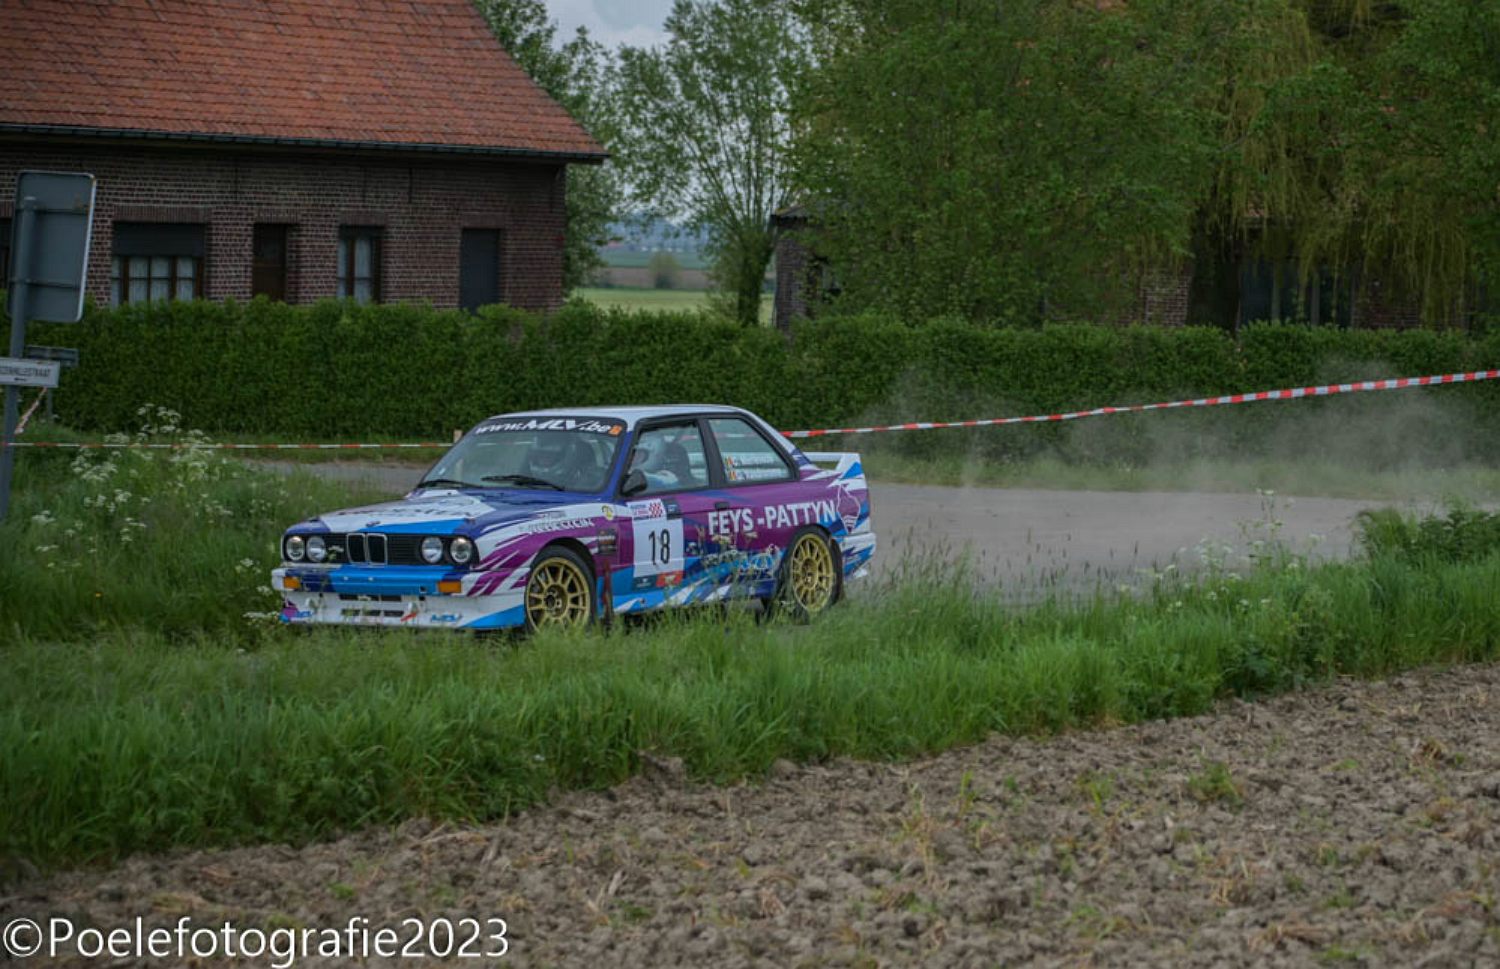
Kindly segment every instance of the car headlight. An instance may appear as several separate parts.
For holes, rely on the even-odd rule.
[[[284,545],[285,556],[289,561],[299,562],[303,560],[305,556],[305,540],[300,536],[293,535],[287,538]]]
[[[449,554],[452,561],[459,565],[466,565],[473,559],[475,550],[473,541],[461,536],[453,539],[449,547]]]
[[[325,540],[320,536],[312,536],[306,540],[306,554],[309,561],[313,563],[321,563],[327,559],[327,550]]]
[[[422,559],[430,564],[438,564],[442,559],[444,550],[442,538],[431,536],[423,539],[420,545],[420,551]]]

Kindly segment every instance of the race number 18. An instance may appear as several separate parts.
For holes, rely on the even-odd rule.
[[[645,520],[636,520],[633,524],[634,548],[634,572],[637,577],[669,572],[681,571],[683,567],[683,524],[681,519],[656,518]]]
[[[664,566],[670,563],[671,535],[670,530],[664,528],[660,530],[653,529],[648,533],[649,543],[651,547],[650,554],[652,560],[660,562]]]

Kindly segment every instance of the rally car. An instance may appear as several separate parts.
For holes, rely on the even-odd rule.
[[[726,406],[678,405],[525,412],[491,417],[471,429],[402,500],[322,514],[287,529],[281,541],[283,564],[272,572],[272,587],[284,597],[283,622],[486,629],[582,626],[614,616],[747,597],[802,617],[815,615],[839,600],[845,579],[864,576],[875,549],[866,481],[858,454],[804,454],[756,415]]]

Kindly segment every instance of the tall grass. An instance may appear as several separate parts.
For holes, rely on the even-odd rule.
[[[286,526],[306,516],[370,497],[302,474],[292,478],[256,470],[200,446],[203,436],[179,430],[176,413],[151,406],[141,409],[142,427],[129,441],[184,444],[182,450],[25,451],[19,461],[10,516],[0,527],[0,640],[26,638],[69,639],[136,625],[174,638],[211,632],[232,639],[250,635],[246,618],[280,606],[267,586],[269,571],[279,560],[278,538]]]
[[[450,635],[327,631],[270,636],[239,651],[210,636],[174,643],[163,635],[124,631],[62,646],[26,636],[5,652],[0,688],[0,852],[45,864],[100,860],[169,847],[303,839],[414,816],[496,818],[543,798],[550,789],[612,785],[636,770],[641,750],[682,757],[692,776],[717,780],[758,775],[777,758],[906,757],[978,740],[991,732],[1024,733],[1201,713],[1219,697],[1273,692],[1339,673],[1373,675],[1426,663],[1493,659],[1500,639],[1500,555],[1422,563],[1394,554],[1308,570],[1297,558],[1277,557],[1241,576],[1220,567],[1193,581],[1163,576],[1148,594],[1007,610],[942,568],[864,597],[804,628],[708,615],[597,635],[475,640]]]
[[[302,634],[246,619],[275,605],[261,587],[283,524],[359,497],[306,476],[269,476],[193,447],[181,452],[25,455],[13,516],[0,533],[0,879],[22,859],[45,865],[110,860],[135,851],[307,838],[413,816],[490,819],[539,801],[550,789],[609,785],[632,774],[645,751],[681,757],[694,776],[717,780],[757,775],[778,758],[906,757],[977,740],[994,731],[1025,733],[1199,713],[1220,697],[1280,691],[1337,673],[1372,675],[1425,663],[1492,659],[1500,642],[1500,531],[1493,516],[1460,510],[1435,524],[1381,514],[1365,520],[1366,558],[1309,570],[1304,560],[1271,549],[1242,574],[1217,564],[1195,579],[1163,574],[1145,594],[1052,600],[1027,609],[1008,609],[952,564],[921,562],[806,628],[707,613],[593,635],[477,640],[452,634],[325,630]],[[144,412],[147,439],[181,438],[171,413]]]
[[[1375,509],[1362,512],[1357,520],[1361,543],[1370,554],[1396,556],[1416,562],[1443,561],[1467,561],[1485,557],[1500,546],[1500,513],[1487,512],[1460,504],[1451,506],[1445,515],[1419,518],[1391,509]]]

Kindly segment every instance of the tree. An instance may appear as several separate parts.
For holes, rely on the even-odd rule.
[[[1279,292],[1315,298],[1272,298],[1272,313],[1315,307],[1318,280],[1380,280],[1386,291],[1419,298],[1431,319],[1454,318],[1481,280],[1500,289],[1500,4],[1470,0],[802,0],[813,25],[818,66],[797,103],[796,172],[826,224],[818,244],[839,270],[845,299],[924,317],[951,312],[972,319],[1018,321],[1050,315],[1100,315],[1131,296],[1131,282],[1151,266],[1191,265],[1194,281],[1194,321],[1230,323],[1239,316],[1245,267],[1270,268]]]
[[[680,281],[682,268],[680,262],[670,252],[658,251],[651,256],[648,265],[654,288],[668,290],[677,288]]]
[[[733,317],[750,326],[758,323],[762,284],[775,244],[769,218],[790,199],[786,156],[790,140],[790,91],[808,64],[807,38],[785,0],[677,0],[664,25],[670,40],[658,48],[620,50],[621,102],[625,122],[622,140],[632,195],[642,210],[659,217],[684,221],[706,230],[713,275]]]
[[[798,103],[797,173],[824,225],[818,248],[841,273],[842,299],[857,306],[879,306],[919,320],[945,314],[990,321],[1027,321],[1042,315],[1101,313],[1131,292],[1144,269],[1183,257],[1188,249],[1192,218],[1213,161],[1202,54],[1225,39],[1233,21],[1194,9],[1206,5],[1147,0],[1126,5],[1032,0],[928,3],[923,0],[811,0],[806,10],[817,27],[818,66]]]
[[[611,53],[581,29],[564,43],[558,44],[556,23],[549,18],[543,0],[475,0],[502,46],[545,91],[562,105],[617,157],[601,166],[569,165],[567,170],[566,223],[564,242],[564,290],[584,284],[603,263],[598,249],[609,240],[611,224],[620,219],[624,197],[617,154],[618,117],[614,96],[614,65]]]
[[[1385,300],[1410,301],[1432,322],[1455,321],[1472,308],[1476,282],[1495,277],[1500,253],[1500,132],[1493,121],[1500,113],[1500,6],[1452,0],[1412,0],[1374,4],[1366,0],[1299,0],[1288,7],[1304,22],[1306,42],[1299,61],[1274,66],[1253,80],[1257,93],[1234,108],[1223,105],[1222,151],[1212,191],[1200,206],[1201,245],[1195,261],[1199,277],[1218,262],[1221,275],[1232,275],[1244,256],[1293,267],[1294,284],[1329,275],[1364,285],[1379,282]],[[1233,78],[1228,64],[1219,73]]]
[[[1475,283],[1488,285],[1491,312],[1500,311],[1500,4],[1467,0],[1407,0],[1385,5],[1386,22],[1356,24],[1356,31],[1376,35],[1374,54],[1349,66],[1362,107],[1352,139],[1349,181],[1366,186],[1358,242],[1366,258],[1419,298],[1430,318],[1453,317],[1470,307]]]

